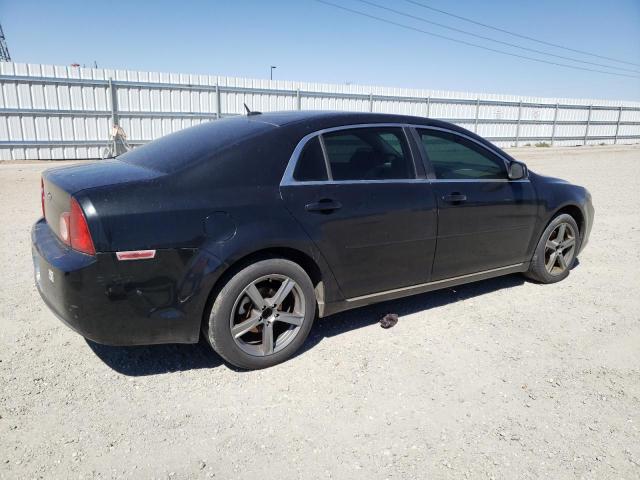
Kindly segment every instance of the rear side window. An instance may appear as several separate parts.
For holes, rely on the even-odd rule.
[[[420,137],[426,151],[428,158],[434,169],[437,179],[507,179],[507,173],[504,161],[476,143],[459,135],[433,130],[419,130]]]
[[[415,178],[415,172],[411,155],[402,128],[396,127],[368,127],[342,130],[322,135],[324,140],[333,180],[379,180]]]
[[[298,160],[293,176],[296,181],[325,181],[328,179],[325,161],[318,137],[314,137],[306,144]]]
[[[121,161],[166,173],[174,172],[194,165],[201,162],[208,162],[215,164],[219,158],[217,154],[226,149],[240,145],[245,141],[274,129],[274,126],[245,116],[241,116],[208,122],[176,132],[136,148],[118,157]]]

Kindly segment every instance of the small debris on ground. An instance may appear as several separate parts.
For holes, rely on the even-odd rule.
[[[387,329],[392,327],[396,325],[398,321],[398,315],[396,314],[387,314],[380,320],[380,324],[382,328]]]

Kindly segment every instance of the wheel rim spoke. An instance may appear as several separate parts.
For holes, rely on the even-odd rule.
[[[557,258],[558,258],[558,262],[562,270],[565,270],[567,267],[566,259],[562,253],[558,253]]]
[[[556,242],[560,243],[565,239],[566,229],[566,224],[562,223],[564,224],[560,224],[557,235],[556,240]]]
[[[262,340],[263,354],[266,355],[273,353],[274,346],[273,331],[273,323],[269,322],[266,322],[263,327],[262,336]]]
[[[550,250],[554,250],[557,248],[558,244],[559,243],[553,240],[547,240],[546,244],[546,248]]]
[[[261,316],[256,314],[250,318],[240,323],[233,326],[231,331],[234,338],[238,338],[257,326],[261,323]]]
[[[304,320],[304,316],[293,313],[279,313],[275,320],[283,322],[293,325],[300,326]]]
[[[276,307],[280,305],[291,291],[296,285],[294,281],[287,278],[282,283],[280,287],[274,296],[271,300],[272,307]]]
[[[267,307],[266,301],[260,293],[255,284],[250,284],[245,291],[245,292],[251,300],[258,310],[262,310]]]
[[[561,246],[563,249],[567,249],[575,245],[575,238],[568,238],[562,242]]]
[[[557,257],[558,255],[556,251],[553,251],[550,256],[548,262],[547,260],[546,267],[547,271],[551,272],[556,263]]]

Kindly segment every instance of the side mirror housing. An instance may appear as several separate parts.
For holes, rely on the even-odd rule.
[[[519,180],[527,177],[527,169],[525,165],[521,163],[513,161],[509,166],[508,172],[508,176],[510,180]]]

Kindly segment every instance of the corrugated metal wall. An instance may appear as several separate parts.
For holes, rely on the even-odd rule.
[[[527,97],[428,90],[249,79],[202,75],[178,74],[11,63],[0,63],[0,160],[98,158],[101,150],[107,143],[111,125],[114,120],[124,129],[131,144],[140,144],[181,129],[224,116],[242,114],[246,102],[253,110],[266,111],[300,109],[316,109],[368,111],[426,116],[450,121],[484,136],[500,146],[519,146],[541,142],[564,145],[640,143],[640,102]]]

